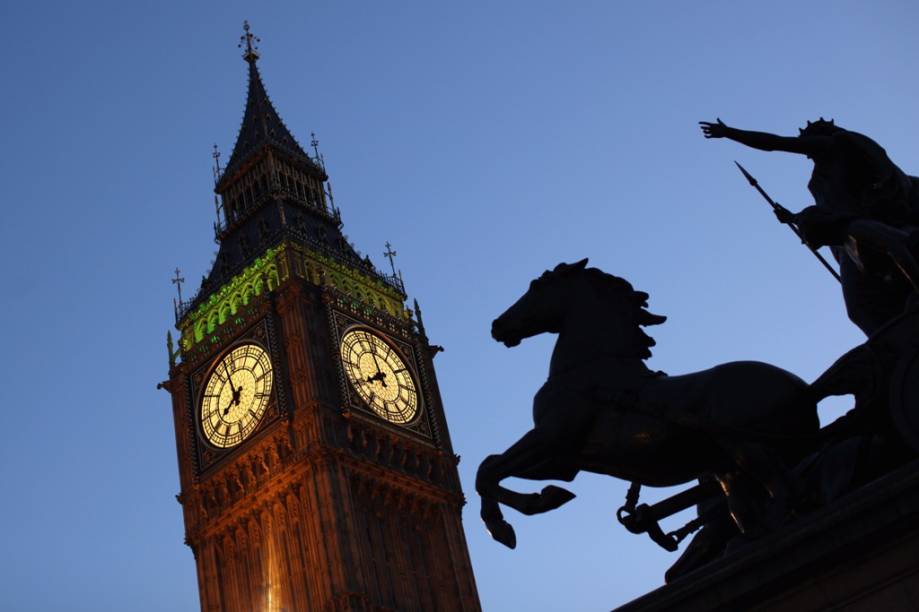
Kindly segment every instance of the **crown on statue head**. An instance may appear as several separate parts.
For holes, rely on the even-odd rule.
[[[842,129],[843,128],[836,126],[833,119],[827,120],[821,117],[815,122],[807,121],[807,126],[803,128],[799,128],[799,132],[801,136],[806,135],[824,135],[833,133]]]

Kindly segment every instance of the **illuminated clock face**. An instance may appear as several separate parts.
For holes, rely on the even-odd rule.
[[[342,339],[340,351],[345,373],[358,394],[376,414],[393,423],[404,424],[414,420],[418,410],[418,396],[415,382],[407,366],[395,349],[380,337],[365,329],[358,329],[347,332]]]
[[[239,444],[253,432],[265,413],[272,389],[273,373],[270,358],[265,350],[254,344],[244,344],[236,347],[216,362],[207,381],[201,401],[200,415],[202,430],[209,443],[220,448],[228,448]]]

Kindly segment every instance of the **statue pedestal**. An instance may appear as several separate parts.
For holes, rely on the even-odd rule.
[[[847,610],[919,610],[919,464],[917,460],[847,495],[830,507],[790,524],[784,532],[751,545],[618,608],[617,612],[737,610],[775,611],[813,611],[839,608]]]

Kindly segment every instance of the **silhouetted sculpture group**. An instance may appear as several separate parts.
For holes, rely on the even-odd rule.
[[[808,187],[816,203],[796,214],[779,214],[780,222],[796,225],[805,241],[813,247],[829,246],[839,263],[844,297],[850,319],[868,336],[903,311],[906,300],[919,289],[919,268],[914,257],[917,244],[910,231],[919,226],[919,178],[908,176],[891,161],[882,147],[864,135],[841,128],[822,119],[807,124],[796,137],[785,137],[767,133],[741,130],[729,127],[719,120],[715,123],[701,122],[703,133],[708,138],[728,138],[751,147],[767,151],[777,150],[805,155],[814,162],[814,168]]]
[[[647,310],[649,294],[634,289],[628,281],[586,266],[587,260],[559,265],[531,282],[528,291],[492,323],[492,337],[510,347],[544,332],[558,333],[548,379],[533,399],[533,428],[502,454],[488,456],[479,467],[475,484],[482,501],[481,515],[494,539],[512,548],[517,544],[514,530],[501,514],[500,503],[529,515],[552,510],[571,500],[575,494],[551,484],[538,493],[519,493],[500,485],[506,477],[571,482],[581,470],[620,477],[633,483],[617,518],[632,533],[646,533],[662,547],[674,551],[686,536],[700,530],[666,576],[669,582],[835,501],[857,487],[916,457],[919,441],[919,178],[904,174],[872,139],[820,118],[792,137],[735,129],[720,122],[700,122],[705,138],[727,138],[764,151],[778,150],[806,155],[815,165],[808,187],[816,203],[794,214],[771,201],[781,222],[791,225],[810,248],[829,247],[837,263],[848,316],[869,338],[847,353],[811,384],[780,368],[760,362],[732,362],[692,374],[672,376],[650,370],[644,363],[654,342],[641,328],[663,323],[666,319]],[[820,429],[816,404],[827,396],[849,394],[856,399],[851,412]],[[693,482],[689,489],[653,505],[639,503],[640,486],[670,486]],[[699,516],[677,531],[664,533],[659,521],[695,504]]]

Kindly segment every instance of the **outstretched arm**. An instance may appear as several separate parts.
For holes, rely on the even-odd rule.
[[[732,128],[725,124],[718,118],[716,123],[699,122],[705,138],[727,138],[750,147],[766,151],[781,151],[802,154],[810,156],[820,151],[829,142],[825,136],[810,136],[788,137],[763,132],[749,131]]]

